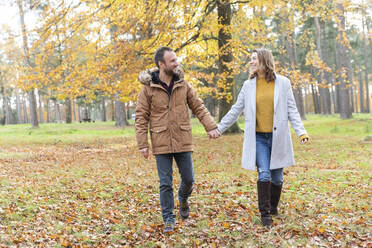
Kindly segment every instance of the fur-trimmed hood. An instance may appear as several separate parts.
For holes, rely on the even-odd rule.
[[[141,72],[140,73],[138,79],[142,84],[146,85],[150,85],[150,84],[152,80],[153,73],[158,72],[159,72],[159,70],[156,66],[155,68],[148,69]],[[177,82],[176,80],[175,83],[177,83],[183,81],[184,77],[184,71],[182,67],[178,66],[175,73],[178,78]]]

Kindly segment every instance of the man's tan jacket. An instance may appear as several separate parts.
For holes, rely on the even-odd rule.
[[[190,84],[185,81],[183,76],[183,72],[179,67],[176,74],[177,81],[175,81],[171,95],[159,84],[153,82],[152,78],[154,73],[158,73],[158,68],[153,68],[140,73],[139,80],[144,86],[138,96],[137,102],[135,127],[138,146],[139,149],[148,148],[148,130],[150,130],[153,155],[161,154],[193,151],[192,135],[190,119],[188,108],[190,108],[192,112],[200,121],[207,132],[216,129],[217,125],[204,105],[202,100],[198,97],[195,91]]]

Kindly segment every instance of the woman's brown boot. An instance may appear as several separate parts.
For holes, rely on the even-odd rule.
[[[270,213],[271,207],[271,201],[270,203],[271,197],[270,198],[271,192],[271,181],[265,182],[258,181],[257,184],[258,198],[258,202],[259,210],[261,214],[261,221],[262,225],[267,227],[271,227],[272,223],[272,218]]]

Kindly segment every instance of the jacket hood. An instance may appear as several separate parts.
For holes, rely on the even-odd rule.
[[[138,79],[142,84],[146,85],[150,85],[150,84],[152,80],[152,74],[156,72],[159,72],[159,70],[156,66],[155,68],[148,69],[141,72],[140,73]],[[175,83],[182,81],[184,78],[184,71],[182,67],[178,66],[175,71],[175,73],[179,80],[178,79]]]

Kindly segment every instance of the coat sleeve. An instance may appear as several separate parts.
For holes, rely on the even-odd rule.
[[[307,133],[302,122],[300,115],[297,109],[296,104],[293,93],[292,88],[290,83],[288,83],[287,97],[287,101],[288,117],[289,120],[298,137],[299,137]]]
[[[186,82],[187,88],[187,103],[193,114],[197,117],[204,127],[207,132],[211,131],[217,128],[217,126],[213,118],[205,106],[202,100],[198,97],[196,92],[190,84]]]
[[[138,96],[136,109],[135,126],[136,135],[137,143],[139,149],[147,148],[149,147],[148,140],[148,131],[151,105],[147,88],[144,86],[140,92]]]
[[[246,84],[245,82],[239,94],[236,102],[231,108],[227,114],[223,117],[221,121],[218,125],[218,129],[221,133],[225,132],[228,128],[236,122],[242,112],[243,112],[244,108],[245,96]]]

